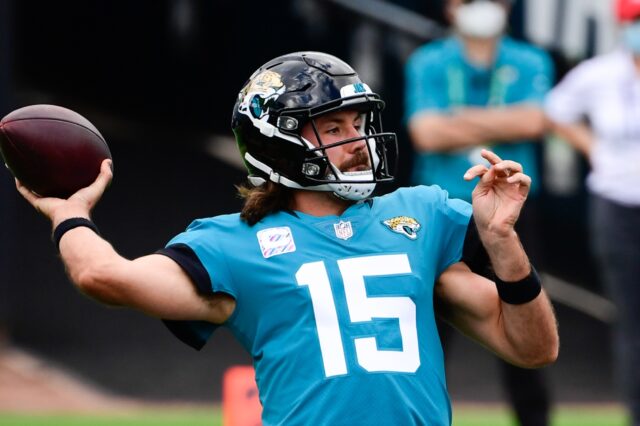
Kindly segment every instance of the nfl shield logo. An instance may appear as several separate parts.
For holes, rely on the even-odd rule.
[[[336,236],[341,239],[346,240],[353,236],[353,231],[352,226],[350,221],[344,222],[346,221],[341,221],[338,223],[334,224],[334,228]]]

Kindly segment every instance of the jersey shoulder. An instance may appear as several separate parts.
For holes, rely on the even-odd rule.
[[[236,231],[240,229],[249,227],[246,223],[240,219],[239,213],[234,214],[221,215],[212,217],[196,219],[189,225],[185,231],[186,234],[191,234],[195,236],[195,234]]]
[[[376,202],[380,205],[381,209],[392,209],[397,210],[399,206],[414,214],[422,215],[427,214],[433,214],[434,211],[438,211],[448,216],[460,217],[462,221],[468,220],[471,214],[471,205],[465,201],[453,198],[449,198],[448,192],[437,185],[419,185],[410,187],[400,188],[393,192],[378,198]]]
[[[253,226],[241,219],[239,213],[229,214],[206,218],[197,219],[193,221],[183,233],[178,236],[184,243],[195,242],[202,244],[216,244],[220,242],[224,242],[230,246],[237,246],[247,242],[251,243],[255,240],[255,236],[262,230],[289,225],[293,221],[293,217],[289,214],[285,212],[278,212],[267,216]],[[253,234],[253,238],[246,237]]]
[[[211,250],[221,242],[230,243],[244,240],[241,236],[249,231],[251,227],[240,218],[238,213],[205,218],[196,219],[182,232],[170,240],[167,246],[174,244],[185,244],[195,249],[202,249]]]

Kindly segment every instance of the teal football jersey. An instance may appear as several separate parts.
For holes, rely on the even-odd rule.
[[[194,221],[187,230],[170,241],[168,246],[186,245],[193,251],[206,270],[211,283],[211,291],[228,293],[236,299],[236,309],[225,324],[253,358],[265,425],[300,425],[319,424],[342,425],[451,425],[451,412],[445,379],[443,355],[435,321],[433,294],[435,281],[446,268],[459,261],[472,207],[467,202],[447,198],[447,193],[439,188],[425,186],[398,190],[390,194],[353,205],[340,216],[315,217],[299,212],[281,212],[268,216],[251,228],[235,214]],[[198,322],[181,323],[205,341],[216,326]]]

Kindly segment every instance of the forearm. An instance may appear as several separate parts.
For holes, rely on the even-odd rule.
[[[530,368],[539,367],[553,362],[558,357],[558,337],[554,314],[546,296],[543,291],[534,299],[527,303],[516,305],[506,303],[500,299],[495,283],[471,272],[464,263],[453,265],[442,274],[435,289],[440,314],[449,322],[462,332],[491,350],[500,357],[513,364]]]
[[[467,108],[459,110],[451,115],[444,115],[428,114],[417,116],[411,120],[409,128],[411,138],[417,151],[453,151],[474,146],[499,142],[503,143],[516,142],[525,139],[533,139],[541,137],[545,133],[546,125],[543,113],[539,108],[532,106],[515,106],[511,107],[477,108]]]
[[[558,338],[556,322],[551,306],[545,293],[541,291],[534,299],[524,303],[516,304],[507,298],[508,303],[500,298],[500,315],[498,316],[499,326],[504,336],[506,358],[513,363],[525,367],[538,367],[551,363],[556,359],[558,350]],[[487,250],[496,278],[502,281],[501,286],[511,289],[515,286],[520,286],[520,291],[524,291],[524,285],[531,285],[529,280],[539,278],[533,271],[527,255],[515,231],[511,230],[507,236],[496,238],[485,237]]]
[[[223,323],[231,314],[236,306],[233,298],[223,294],[200,296],[190,277],[180,265],[166,255],[154,254],[130,260],[120,256],[108,242],[87,227],[78,227],[66,232],[60,241],[60,254],[72,283],[83,293],[103,304],[133,308],[153,317],[177,320],[203,320],[218,324]]]
[[[498,335],[505,336],[500,339],[502,348],[501,353],[504,358],[515,364],[526,367],[538,367],[551,363],[556,359],[558,350],[558,339],[557,328],[554,314],[548,299],[543,290],[534,299],[524,303],[516,304],[507,298],[511,304],[499,299],[500,312],[497,318]],[[531,277],[537,278],[537,274],[533,274],[532,268],[527,255],[515,231],[511,230],[504,235],[497,235],[486,236],[492,232],[486,232],[483,241],[496,278],[502,281],[501,286],[522,286],[529,285]],[[532,297],[536,293],[532,291]]]
[[[500,326],[503,330],[505,338],[505,343],[508,347],[508,360],[517,365],[530,368],[537,368],[554,362],[558,356],[559,342],[556,319],[550,302],[543,290],[535,299],[525,304],[517,305],[501,302]]]
[[[118,255],[111,245],[87,227],[77,227],[65,233],[59,242],[60,255],[70,280],[80,291],[102,303],[113,305],[123,305],[121,288],[110,283],[118,279],[118,272],[124,264],[130,261]]]
[[[515,230],[509,230],[505,236],[486,236],[493,231],[480,231],[481,239],[489,257],[494,274],[503,281],[511,282],[520,280],[528,276],[531,271],[531,266],[527,255]]]

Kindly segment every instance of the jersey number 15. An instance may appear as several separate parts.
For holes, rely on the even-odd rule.
[[[392,280],[394,275],[404,275],[412,273],[407,254],[369,256],[337,260],[343,281],[350,321],[355,322],[371,321],[375,318],[398,318],[403,350],[378,350],[375,337],[354,338],[357,361],[367,372],[415,372],[420,365],[420,361],[416,323],[416,305],[410,297],[367,297],[364,277],[384,276]],[[336,307],[327,271],[323,261],[304,263],[295,274],[299,286],[309,286],[326,378],[327,377],[347,374],[347,367]]]

